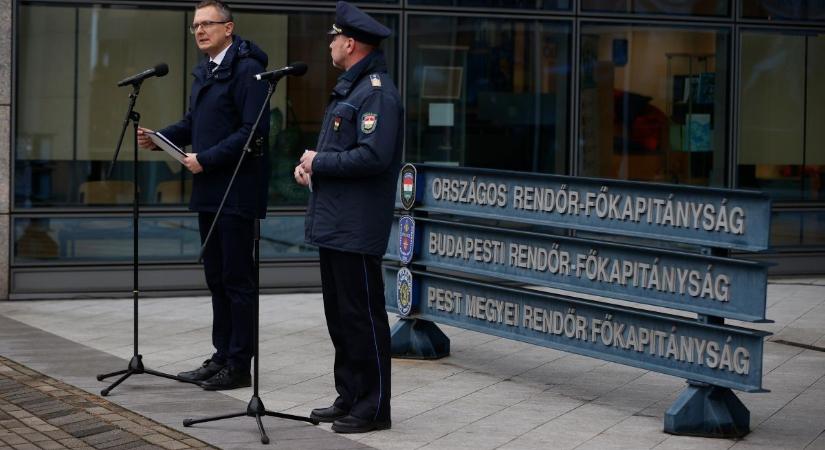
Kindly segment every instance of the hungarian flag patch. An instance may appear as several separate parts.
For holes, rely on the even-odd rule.
[[[361,115],[360,128],[362,133],[367,134],[371,134],[377,129],[378,113],[367,112]]]

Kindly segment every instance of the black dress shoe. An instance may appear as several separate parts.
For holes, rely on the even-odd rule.
[[[334,432],[341,433],[363,433],[371,431],[389,429],[391,428],[391,420],[379,421],[375,421],[366,419],[362,419],[351,415],[348,415],[340,419],[334,421],[331,428]]]
[[[209,391],[220,390],[229,390],[238,388],[249,387],[251,386],[251,376],[249,372],[236,369],[230,366],[226,366],[212,377],[200,383],[202,388]]]
[[[310,418],[326,423],[331,423],[335,421],[348,415],[348,411],[342,409],[333,405],[326,408],[319,408],[311,410]]]
[[[224,368],[225,364],[219,364],[210,359],[203,362],[201,367],[192,371],[181,372],[177,376],[184,379],[196,382],[204,381],[216,375],[220,370]]]

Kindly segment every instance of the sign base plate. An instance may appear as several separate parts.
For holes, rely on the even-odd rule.
[[[741,438],[749,433],[750,412],[734,393],[731,389],[693,381],[688,381],[688,387],[680,394],[675,403],[666,411],[664,419],[664,431],[669,434],[718,438]]]
[[[450,340],[438,327],[435,323],[426,320],[402,318],[391,328],[391,344],[392,357],[408,359],[439,359],[449,355],[450,349]]]

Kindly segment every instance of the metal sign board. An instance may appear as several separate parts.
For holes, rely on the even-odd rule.
[[[415,280],[413,295],[420,302],[419,318],[632,366],[739,390],[753,392],[762,391],[762,372],[763,338],[770,333],[730,326],[707,324],[685,318],[526,290],[509,288],[447,277],[427,272],[411,272]],[[398,268],[385,266],[385,287],[387,310],[395,310],[397,289],[395,284]]]
[[[416,193],[419,203],[415,210],[561,227],[579,230],[672,241],[705,246],[756,251],[768,248],[770,209],[770,198],[759,192],[576,177],[422,164],[416,165],[418,178]]]
[[[764,321],[766,307],[767,267],[757,262],[597,241],[419,218],[415,221],[421,245],[412,262],[426,266],[564,289],[647,304],[748,321]],[[398,260],[398,249],[390,246],[388,257]]]

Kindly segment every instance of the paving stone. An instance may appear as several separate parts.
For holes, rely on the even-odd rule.
[[[71,449],[76,449],[89,446],[81,440],[72,437],[68,438],[57,440],[62,444]]]
[[[12,435],[5,436],[2,438],[5,443],[11,445],[21,445],[29,442],[25,440],[25,439],[16,434],[12,434]]]
[[[179,441],[172,440],[168,441],[164,441],[156,444],[165,449],[172,450],[179,450],[189,448],[189,446]]]
[[[39,442],[38,441],[37,446],[44,450],[59,450],[66,449],[66,447],[58,442],[54,441],[42,441],[44,442]]]
[[[28,426],[33,427],[41,425],[48,425],[43,420],[37,417],[30,417],[26,418],[22,418],[21,421],[24,424]]]
[[[145,446],[147,443],[143,440],[130,437],[108,442],[97,446],[96,449],[110,449],[125,450]]]
[[[82,438],[106,432],[114,428],[109,425],[98,425],[86,427],[79,429],[73,432],[69,432],[71,435],[77,438]]]
[[[56,426],[61,426],[84,421],[89,420],[93,417],[84,412],[76,412],[76,413],[60,416],[53,419],[48,420],[48,424],[49,423]]]
[[[57,429],[53,431],[46,431],[42,433],[48,436],[53,439],[58,440],[68,438],[72,436],[70,435],[64,431],[59,429]]]
[[[29,443],[24,443],[26,444],[21,444],[15,445],[12,447],[16,450],[42,450],[37,445]]]
[[[37,442],[48,440],[52,439],[41,433],[34,431],[27,433],[22,433],[21,436],[28,441],[36,443]]]
[[[101,422],[91,417],[84,420],[78,421],[73,422],[62,426],[60,428],[70,433],[70,434],[76,431],[97,427]]]
[[[159,433],[155,433],[141,437],[146,441],[150,443],[160,445],[160,443],[174,440],[170,437]]]
[[[139,437],[132,434],[127,434],[122,437],[116,440],[110,441],[99,445],[98,448],[105,448],[136,447],[144,445],[149,444],[148,442]]]
[[[122,430],[116,429],[111,429],[111,430],[104,432],[88,436],[82,439],[87,443],[94,445],[120,439],[127,436],[132,436],[132,435]]]

